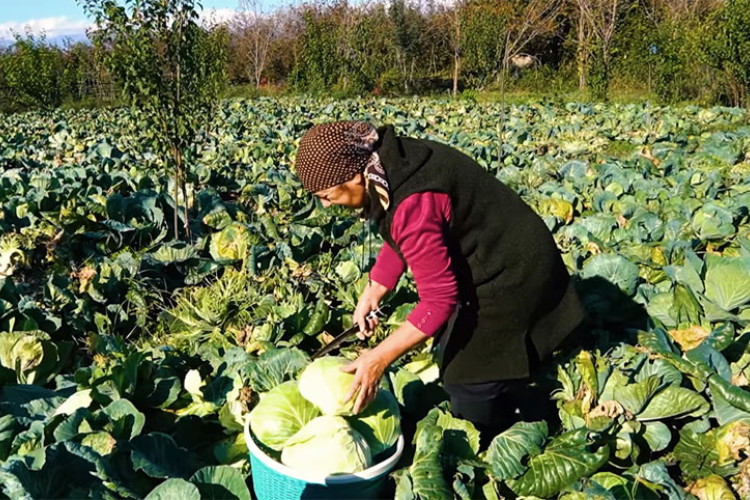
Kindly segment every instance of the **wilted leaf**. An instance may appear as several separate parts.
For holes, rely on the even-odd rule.
[[[720,463],[724,463],[732,459],[738,461],[742,458],[742,452],[750,456],[750,441],[749,437],[750,431],[750,423],[747,421],[737,421],[722,426],[716,431],[717,439],[717,446]]]
[[[679,344],[683,351],[688,351],[695,348],[699,345],[709,336],[709,332],[702,327],[697,325],[695,325],[685,329],[675,330],[669,330],[670,336]]]
[[[713,474],[703,478],[699,479],[686,488],[687,492],[695,496],[700,500],[735,500],[735,495],[724,479],[719,476]]]

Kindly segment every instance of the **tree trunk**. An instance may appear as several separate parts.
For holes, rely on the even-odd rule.
[[[173,144],[173,156],[175,160],[174,197],[174,229],[175,239],[179,241],[179,200],[180,172],[180,167],[177,158],[176,148]]]
[[[585,14],[582,4],[579,8],[578,29],[577,63],[579,82],[579,89],[583,91],[586,87],[585,64],[586,58],[585,21]]]
[[[454,55],[454,64],[453,79],[453,83],[452,94],[454,98],[457,96],[458,86],[458,80],[460,68],[460,58],[457,52]]]

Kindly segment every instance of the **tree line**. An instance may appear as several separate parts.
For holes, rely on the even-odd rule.
[[[196,50],[197,57],[209,57],[213,66],[219,62],[224,91],[252,95],[259,92],[324,94],[344,97],[359,95],[405,95],[433,93],[473,96],[476,92],[521,90],[539,93],[580,93],[594,99],[605,99],[617,90],[644,93],[665,102],[693,101],[703,104],[749,105],[750,98],[750,0],[453,0],[374,0],[353,4],[345,0],[309,2],[265,12],[257,0],[240,0],[235,18],[223,23],[200,23],[205,35],[192,37],[188,43],[211,43],[206,50]],[[126,38],[143,36],[135,31],[123,33],[117,44],[92,32],[87,42],[52,45],[43,35],[17,34],[14,42],[0,51],[0,112],[73,106],[124,104],[122,78],[113,73],[112,61],[135,48]]]

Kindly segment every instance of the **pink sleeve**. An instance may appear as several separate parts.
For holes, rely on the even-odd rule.
[[[407,319],[414,326],[428,336],[433,335],[452,315],[458,303],[458,287],[446,241],[447,226],[450,219],[450,200],[447,194],[434,192],[423,192],[411,195],[402,201],[396,209],[391,227],[392,236],[399,248],[414,276],[420,301]]]
[[[384,242],[369,275],[370,279],[382,285],[391,290],[395,287],[405,267],[403,262],[396,252],[388,243]]]

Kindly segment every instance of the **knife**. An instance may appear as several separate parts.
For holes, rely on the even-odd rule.
[[[356,334],[359,330],[359,324],[354,325],[337,336],[329,343],[324,346],[311,356],[312,360],[325,355],[338,348],[350,337]],[[381,308],[377,308],[369,313],[366,317],[367,320],[383,317],[384,313]]]

